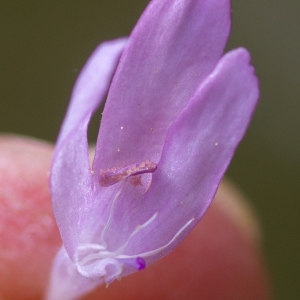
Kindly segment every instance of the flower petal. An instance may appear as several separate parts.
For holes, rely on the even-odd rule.
[[[82,228],[89,211],[92,191],[92,181],[89,163],[88,151],[87,128],[91,115],[97,108],[100,104],[107,90],[121,53],[126,41],[125,39],[119,39],[114,41],[104,43],[97,48],[90,58],[79,76],[73,91],[70,105],[59,136],[54,155],[51,171],[51,183],[53,210],[57,221],[64,244],[69,254],[73,256],[77,245]]]
[[[96,149],[96,156],[93,169],[97,172],[101,169],[108,169],[112,167],[120,167],[149,160],[155,162],[159,160],[167,132],[176,115],[181,111],[191,97],[199,84],[213,69],[222,55],[229,32],[230,26],[230,5],[229,0],[152,0],[137,24],[124,51],[114,78],[112,84],[104,111]]]
[[[176,227],[183,225],[193,217],[197,221],[201,218],[214,197],[220,182],[231,160],[238,145],[246,131],[259,97],[258,81],[254,73],[254,69],[250,64],[250,56],[247,50],[240,48],[230,52],[223,57],[212,74],[208,77],[196,93],[188,107],[173,124],[167,138],[159,168],[159,172],[153,176],[153,192],[161,193],[162,189],[169,199],[163,199],[169,203],[163,207],[162,219],[170,220],[159,234],[168,236],[173,231],[177,231]]]
[[[111,224],[111,232],[117,232],[116,228],[121,228],[121,236],[113,238],[121,240],[136,228],[138,224],[143,224],[151,214],[157,213],[157,218],[134,236],[124,251],[123,255],[140,256],[146,259],[147,265],[162,256],[170,252],[184,237],[203,215],[215,194],[219,183],[233,155],[236,148],[243,136],[248,125],[259,96],[258,83],[254,73],[254,68],[249,65],[250,57],[246,49],[237,49],[225,55],[211,74],[203,83],[196,92],[188,105],[173,123],[167,135],[162,157],[154,174],[150,190],[143,196],[135,195],[135,187],[127,188],[126,193],[120,195],[114,213],[116,218]],[[159,247],[161,251],[153,251]]]
[[[90,278],[82,276],[77,270],[76,266],[70,259],[64,247],[62,247],[56,256],[53,266],[49,286],[45,300],[56,300],[60,299],[69,300],[76,299],[92,290],[103,282],[103,279],[99,278]]]

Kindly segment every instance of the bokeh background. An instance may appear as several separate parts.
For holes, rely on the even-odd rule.
[[[233,0],[233,23],[232,32],[228,45],[228,50],[242,45],[250,49],[261,85],[261,100],[248,133],[240,146],[226,175],[241,187],[251,200],[260,218],[264,236],[263,244],[275,289],[277,299],[300,299],[300,244],[299,239],[300,185],[300,81],[300,0],[295,0]],[[85,61],[97,44],[104,40],[128,35],[149,0],[34,1],[1,0],[0,8],[0,131],[27,135],[54,142],[58,133],[68,102],[73,83]],[[92,123],[91,136],[96,136],[99,120]]]

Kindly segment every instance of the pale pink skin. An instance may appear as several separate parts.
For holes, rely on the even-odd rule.
[[[61,245],[61,241],[55,220],[52,211],[48,180],[48,176],[53,149],[52,145],[32,139],[14,136],[1,136],[0,141],[0,253],[0,299],[40,299],[47,285],[53,258]]]
[[[203,216],[217,192],[218,186],[248,126],[259,97],[258,81],[248,51],[242,47],[223,54],[231,24],[231,9],[229,0],[153,0],[149,4],[128,39],[123,38],[103,43],[96,48],[81,72],[74,86],[69,107],[57,140],[50,173],[50,184],[53,210],[62,239],[63,245],[55,258],[47,300],[74,299],[92,290],[103,283],[109,284],[116,280],[149,266],[174,250]],[[108,91],[108,96],[104,109],[92,164],[90,164],[87,136],[88,123],[93,113],[103,101]],[[156,166],[140,175],[133,168],[148,161]],[[130,181],[135,176],[135,182]]]
[[[169,255],[144,270],[124,278],[119,282],[114,282],[109,288],[101,287],[83,299],[137,299],[141,300],[160,299],[247,300],[263,300],[270,299],[270,287],[261,255],[257,225],[249,209],[243,202],[242,196],[231,185],[221,185],[215,200],[200,223],[194,228],[186,239]],[[59,234],[52,214],[48,183],[48,172],[53,150],[52,145],[24,137],[2,136],[0,140],[0,238],[1,242],[0,255],[0,299],[42,299],[47,287],[51,264],[56,253],[61,244]]]

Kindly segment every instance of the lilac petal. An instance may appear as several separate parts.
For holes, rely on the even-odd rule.
[[[167,138],[157,174],[153,175],[153,194],[148,196],[155,199],[155,195],[169,195],[162,200],[168,203],[162,207],[161,219],[169,220],[162,229],[160,235],[170,238],[170,232],[178,231],[178,225],[183,226],[189,220],[195,219],[194,225],[203,215],[214,196],[233,155],[248,126],[259,97],[258,81],[254,73],[254,69],[250,64],[250,56],[247,50],[241,48],[232,51],[225,55],[219,63],[214,71],[197,91],[188,107],[181,114],[172,126]],[[160,244],[158,236],[154,243]],[[180,240],[180,239],[173,244],[173,248]]]
[[[157,213],[157,218],[133,237],[123,253],[125,255],[145,257],[147,265],[162,256],[170,252],[184,237],[203,215],[214,196],[220,181],[232,157],[237,146],[242,138],[249,123],[259,95],[257,79],[254,74],[254,68],[249,65],[250,57],[246,49],[237,49],[225,55],[211,74],[203,83],[194,95],[188,105],[174,122],[168,133],[163,151],[162,157],[153,176],[152,184],[148,192],[143,196],[135,195],[135,188],[128,185],[126,192],[118,200],[114,213],[116,218],[111,224],[111,232],[117,232],[118,227],[120,235],[115,237],[114,243],[130,233],[138,224],[142,224],[152,215]]]
[[[47,294],[45,298],[47,300],[58,300],[62,299],[66,300],[79,299],[83,295],[91,291],[103,282],[103,279],[99,278],[88,278],[81,275],[74,264],[70,259],[67,253],[63,247],[62,247],[56,256],[53,266],[50,281],[48,288]]]
[[[213,69],[222,55],[229,32],[230,26],[230,5],[229,0],[152,0],[137,24],[124,51],[110,90],[107,102],[104,111],[96,149],[96,156],[93,168],[96,172],[114,167],[121,167],[149,160],[156,163],[160,157],[167,131],[176,116],[186,104],[200,83]]]
[[[101,103],[107,90],[121,53],[126,41],[125,39],[120,39],[113,41],[104,43],[97,48],[90,58],[79,76],[73,91],[70,105],[57,142],[53,160],[50,180],[51,184],[53,209],[64,244],[69,254],[73,256],[77,246],[82,228],[89,211],[90,201],[92,198],[92,179],[89,165],[87,131],[87,127],[92,114]]]

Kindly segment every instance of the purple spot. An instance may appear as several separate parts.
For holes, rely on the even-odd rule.
[[[141,270],[145,268],[146,266],[146,261],[141,257],[136,257],[138,258],[134,258],[120,259],[118,260],[120,261],[126,265],[135,268],[137,270]]]
[[[137,270],[141,270],[145,268],[146,267],[146,263],[144,259],[141,257],[137,257],[136,261],[138,266],[137,269]]]

